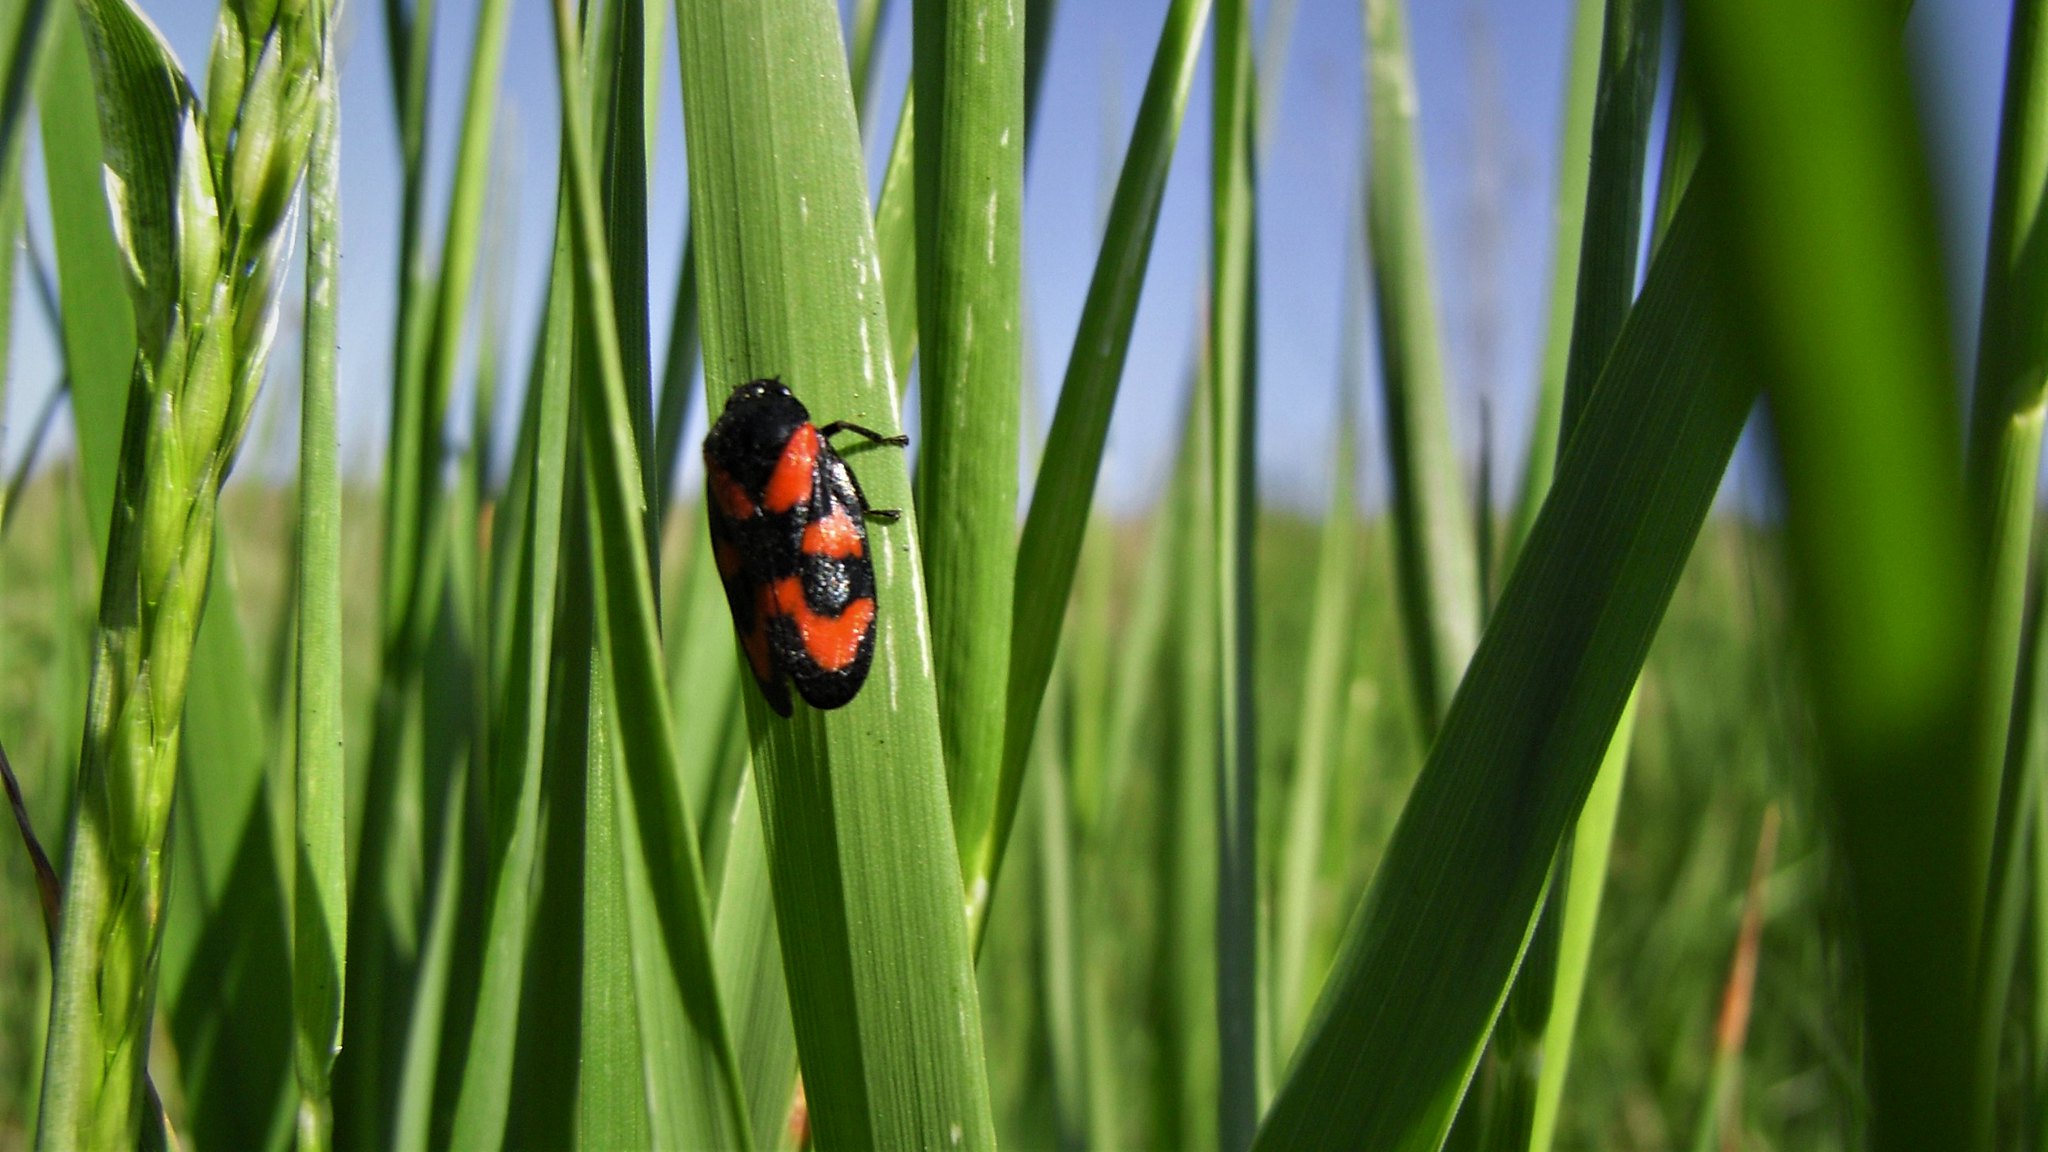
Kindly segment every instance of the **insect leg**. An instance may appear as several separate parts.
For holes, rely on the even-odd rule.
[[[907,435],[886,436],[863,426],[844,421],[836,421],[826,425],[819,430],[821,436],[828,439],[841,432],[852,432],[874,443],[902,447],[909,443]]]

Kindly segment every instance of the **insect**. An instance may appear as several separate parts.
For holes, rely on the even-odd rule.
[[[709,490],[708,521],[714,556],[747,664],[769,705],[784,718],[792,714],[786,679],[812,708],[831,709],[845,705],[858,693],[869,671],[875,643],[876,592],[865,521],[896,519],[898,512],[869,508],[856,480],[829,440],[844,431],[877,443],[903,447],[908,437],[884,435],[844,421],[816,427],[806,408],[779,379],[759,379],[733,392],[702,446]]]

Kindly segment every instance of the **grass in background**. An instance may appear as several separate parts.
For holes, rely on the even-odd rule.
[[[1115,1147],[1712,1147],[1742,1138],[1785,1148],[1915,1147],[1968,1111],[1967,1148],[2025,1144],[2048,1113],[2037,643],[2031,500],[2041,390],[2024,318],[2040,6],[2017,4],[1975,423],[1967,450],[1943,381],[1946,307],[1893,26],[1834,2],[1796,16],[1695,3],[1661,173],[1647,177],[1658,5],[1583,2],[1563,136],[1589,159],[1560,180],[1550,347],[1527,477],[1504,522],[1466,496],[1446,391],[1402,3],[1364,3],[1373,161],[1357,222],[1375,311],[1348,308],[1328,509],[1312,517],[1259,506],[1250,451],[1258,408],[1256,174],[1286,68],[1292,5],[1215,4],[1211,279],[1172,478],[1144,516],[1110,519],[1092,499],[1171,162],[1212,14],[1209,0],[1168,2],[1039,469],[1017,468],[1023,366],[1021,174],[1046,48],[1055,5],[982,0],[858,3],[845,30],[825,0],[689,3],[555,3],[564,157],[550,287],[522,389],[509,378],[500,305],[471,311],[503,204],[488,198],[509,5],[478,6],[450,171],[429,171],[434,3],[384,5],[404,180],[388,474],[347,489],[333,467],[332,356],[306,354],[300,488],[227,492],[218,549],[195,626],[157,1009],[119,1026],[133,1073],[149,1033],[154,1121],[194,1147],[320,1147],[340,982],[348,1020],[331,1087],[334,1146]],[[204,109],[179,148],[104,153],[125,175],[122,231],[105,211],[95,81],[123,109],[105,30],[127,28],[123,0],[95,0],[97,58],[62,0],[0,6],[0,230],[20,228],[11,186],[35,68],[79,459],[34,475],[0,534],[0,729],[43,837],[98,810],[73,798],[79,731],[111,731],[88,684],[102,584],[135,569],[111,516],[153,457],[117,440],[136,358],[157,373],[165,287],[204,283],[192,228],[158,228],[179,165],[264,144],[267,84],[307,100],[315,64],[279,73],[251,30],[302,6],[233,0],[204,94],[133,106]],[[825,420],[897,430],[919,356],[920,452],[848,451],[870,500],[906,516],[870,527],[882,612],[874,673],[848,709],[772,717],[738,663],[696,492],[668,490],[702,366],[711,410],[743,380],[779,375]],[[54,1108],[38,1113],[50,976],[24,856],[0,851],[0,1148],[81,1131],[121,1143],[141,1095],[71,1072],[75,1014],[58,1012]],[[651,268],[645,229],[661,59],[680,45],[692,229],[677,267]],[[1777,407],[1789,516],[1764,525],[1708,509],[1760,385]],[[908,17],[916,51],[876,202],[860,161],[882,31]],[[287,143],[313,147],[308,340],[331,351],[331,157],[311,127]],[[212,166],[233,210],[275,223],[286,178],[245,172]],[[493,404],[520,412],[507,474],[489,467]],[[1930,770],[1959,737],[1974,749],[1969,790]],[[652,275],[680,286],[665,340],[647,310]],[[454,407],[470,343],[482,342],[471,407]],[[1392,480],[1385,509],[1357,481],[1359,460]],[[77,963],[58,986],[135,977]],[[1364,428],[1366,386],[1382,394],[1381,438]],[[1643,216],[1653,237],[1639,293],[1634,266]]]

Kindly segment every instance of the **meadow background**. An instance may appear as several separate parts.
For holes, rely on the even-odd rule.
[[[804,384],[820,421],[894,405],[912,438],[920,518],[946,511],[1009,536],[1033,501],[1034,466],[1097,467],[1086,438],[1052,419],[1074,393],[1113,407],[1098,486],[1055,504],[1073,601],[1033,620],[1025,573],[1059,547],[1019,552],[1013,635],[1009,559],[972,535],[925,542],[925,580],[986,593],[928,624],[941,655],[932,724],[849,715],[794,738],[772,732],[731,659],[730,632],[699,544],[700,339],[789,343],[788,367],[851,362],[819,336],[767,332],[685,274],[690,208],[676,12],[599,3],[579,62],[545,4],[347,6],[336,34],[340,79],[338,685],[351,836],[349,1019],[332,1138],[348,1146],[909,1145],[949,1135],[1017,1147],[1912,1148],[1961,1099],[1939,1076],[1900,1092],[1898,1066],[1874,1055],[1863,924],[1852,881],[1946,851],[1898,837],[1845,850],[1843,768],[1872,757],[1873,731],[1937,781],[1950,761],[1995,762],[2008,779],[1996,860],[2037,869],[1997,892],[2012,902],[2010,988],[1979,1031],[1992,1037],[1982,1130],[1954,1146],[2036,1147],[2048,1117],[2043,851],[2007,842],[2036,817],[2030,498],[2018,576],[1986,599],[2018,680],[2002,695],[1936,660],[1904,736],[1828,671],[1857,662],[1795,425],[1783,460],[1759,421],[1683,494],[1635,474],[1669,607],[1617,559],[1618,585],[1555,574],[1555,617],[1636,631],[1584,660],[1571,639],[1490,630],[1517,684],[1601,682],[1607,706],[1501,687],[1451,696],[1526,544],[1548,558],[1599,551],[1600,465],[1630,460],[1625,438],[1589,453],[1583,517],[1531,535],[1547,471],[1527,464],[1546,421],[1588,419],[1602,351],[1566,374],[1577,329],[1556,285],[1588,282],[1567,217],[1587,216],[1606,304],[1580,302],[1578,323],[1646,347],[1698,334],[1629,304],[1648,276],[1691,168],[1671,128],[1688,15],[1708,9],[1718,123],[1745,123],[1728,61],[1770,60],[1773,24],[1706,3],[1422,4],[1407,13],[1407,61],[1373,66],[1366,17],[1399,5],[1371,2],[1032,4],[1052,34],[1005,64],[1036,86],[1003,264],[1019,323],[1011,373],[966,390],[962,427],[926,428],[911,350],[978,353],[911,287],[890,229],[895,110],[937,48],[912,45],[910,3],[847,4],[872,255],[903,380]],[[282,335],[229,487],[193,705],[214,725],[187,738],[167,949],[152,1055],[164,1121],[187,1147],[315,1145],[289,909],[296,731],[304,694],[304,487],[297,482],[305,316],[295,261],[280,301]],[[105,390],[73,405],[58,386],[90,342],[75,199],[93,192],[26,134],[0,472],[0,734],[42,841],[56,851],[68,815],[91,658],[104,514],[92,511],[119,434]],[[1905,54],[1872,50],[1896,141],[1822,163],[1819,185],[1907,189],[1851,252],[1922,275],[1903,289],[1925,338],[1894,359],[1945,419],[1917,429],[1936,464],[1881,451],[1903,485],[1963,458],[1955,381],[1981,373],[1980,331],[2009,23],[2039,6],[1925,2],[1904,23]],[[1471,989],[1341,962],[1348,939],[1402,931],[1355,910],[1431,890],[1411,863],[1379,871],[1404,808],[1432,768],[1466,818],[1411,816],[1420,855],[1463,853],[1476,820],[1532,832],[1474,875],[1504,908],[1570,884],[1577,925],[1474,929]],[[667,470],[610,490],[574,415],[611,379],[590,335],[595,275],[569,265],[559,69],[581,68],[627,384],[640,407],[606,412]],[[51,975],[25,854],[0,850],[0,1149],[32,1142]],[[1345,1046],[1341,992],[1393,988],[1429,1036],[1415,1067],[1473,1071],[1392,1076],[1414,1038],[1375,1032],[1380,1087],[1291,1075],[1307,1041]],[[1174,125],[1140,112],[1178,37],[1229,37],[1257,97],[1253,131],[1212,125],[1212,47],[1176,74],[1186,102]],[[879,783],[827,799],[806,769],[988,766],[984,781],[950,777],[949,836],[902,814]],[[1090,297],[1104,234],[1146,232],[1112,205],[1129,155],[1152,165],[1158,227],[1123,280],[1127,314]],[[843,884],[844,908],[886,908],[879,953],[850,942],[867,927],[778,926],[771,877]],[[654,508],[647,624],[618,633],[632,553],[613,518],[625,493]],[[1792,396],[1810,362],[1767,336],[1784,317],[1738,310],[1746,372]],[[142,2],[194,79],[204,73],[216,15],[201,3]],[[45,132],[90,108],[60,35],[38,83]],[[956,836],[971,920],[967,940],[919,941],[919,900],[947,905]],[[918,1003],[878,1010],[871,974],[815,955],[908,959]],[[1044,706],[977,690],[1027,649],[1045,661]],[[1699,260],[1683,231],[1671,292],[1771,273],[1768,257],[1731,273]],[[1612,843],[1583,827],[1563,848],[1593,879],[1550,868],[1586,787],[1607,807]],[[1419,117],[1376,120],[1371,79],[1413,70]],[[1791,330],[1875,331],[1854,305],[1820,294]],[[1219,190],[1213,132],[1234,130],[1256,206]],[[1599,30],[1662,23],[1628,68],[1601,69]],[[1987,697],[2001,723],[1996,754],[1965,744],[1956,718]],[[1078,389],[1076,327],[1128,349]],[[1405,244],[1368,245],[1366,204],[1406,204]],[[1596,76],[1638,110],[1590,144]],[[1936,497],[1873,534],[1916,552],[1912,515],[1964,522]],[[1618,421],[1687,386],[1640,369]],[[933,1020],[978,1003],[962,1048],[927,1049]],[[1211,247],[1216,204],[1242,211],[1249,248]],[[618,142],[619,92],[637,92],[644,156]],[[758,225],[727,198],[696,209],[755,244]],[[988,444],[1018,446],[1022,480],[989,479]],[[798,1053],[854,1072],[809,1078],[793,1115]],[[1912,414],[1852,372],[1847,401]],[[1513,771],[1565,779],[1517,807]],[[1427,913],[1447,923],[1492,924],[1457,898]],[[393,55],[407,37],[427,61],[410,88]],[[402,481],[386,451],[395,434],[422,462]],[[851,731],[910,743],[849,753]],[[390,13],[432,13],[394,40]]]

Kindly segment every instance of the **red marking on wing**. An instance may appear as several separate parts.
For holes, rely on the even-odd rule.
[[[805,599],[800,579],[787,576],[774,584],[775,611],[794,620],[807,656],[825,672],[835,672],[846,668],[857,658],[861,643],[875,618],[875,602],[868,597],[851,601],[837,617],[828,617],[812,610]]]
[[[722,467],[712,463],[708,469],[709,484],[713,498],[723,513],[732,520],[744,520],[752,518],[757,512],[756,506],[743,487]]]
[[[819,450],[819,436],[814,426],[806,423],[798,428],[784,448],[765,489],[763,502],[768,511],[779,514],[788,512],[810,498]]]
[[[801,546],[806,555],[839,558],[861,557],[865,552],[861,529],[851,519],[844,508],[835,505],[828,517],[805,525]]]
[[[738,573],[741,566],[741,559],[736,548],[724,540],[714,542],[714,557],[717,570],[723,580],[732,580]]]

